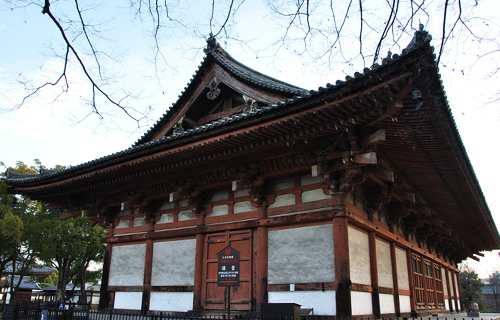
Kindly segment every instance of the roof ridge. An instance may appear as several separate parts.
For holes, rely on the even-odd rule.
[[[136,146],[143,143],[146,143],[145,139],[151,138],[157,128],[164,123],[168,119],[168,115],[175,112],[174,108],[179,104],[181,99],[186,93],[195,79],[198,75],[204,64],[212,58],[231,73],[242,80],[265,89],[291,94],[298,95],[302,94],[308,90],[288,83],[266,75],[251,68],[233,58],[228,52],[223,49],[211,33],[207,41],[207,47],[203,50],[206,55],[185,88],[180,94],[178,98],[153,126],[136,141],[132,146]]]

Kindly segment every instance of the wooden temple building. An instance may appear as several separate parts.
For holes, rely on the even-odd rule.
[[[179,98],[147,133],[128,149],[60,171],[43,171],[37,175],[21,175],[10,172],[5,180],[11,192],[49,203],[54,208],[66,209],[63,217],[82,215],[107,228],[106,255],[101,292],[101,306],[146,311],[210,311],[225,310],[224,288],[217,285],[217,254],[228,245],[240,251],[240,285],[231,287],[231,310],[260,312],[262,303],[298,303],[304,308],[313,308],[315,315],[360,316],[379,317],[421,315],[460,310],[460,288],[457,265],[462,260],[500,247],[499,235],[455,125],[439,75],[429,35],[420,29],[406,49],[361,72],[315,90],[306,90],[266,76],[236,61],[211,38],[207,42],[206,57]]]

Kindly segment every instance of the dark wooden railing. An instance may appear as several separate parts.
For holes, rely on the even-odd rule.
[[[188,312],[151,312],[147,314],[142,314],[138,312],[127,312],[123,310],[108,309],[104,311],[93,310],[89,304],[82,305],[76,304],[68,304],[46,303],[31,303],[11,305],[0,305],[0,320],[188,320],[229,320],[227,314],[212,314]],[[340,317],[330,316],[304,315],[295,319],[292,317],[264,317],[257,313],[244,313],[240,314],[231,314],[231,320],[344,320]],[[435,320],[437,317],[411,318],[397,318],[393,317],[388,320]],[[373,320],[373,318],[364,317],[352,317],[348,320]],[[446,320],[464,320],[461,318],[456,318],[452,317],[446,317]]]

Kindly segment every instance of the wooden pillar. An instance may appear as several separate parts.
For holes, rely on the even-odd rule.
[[[154,246],[153,245],[153,241],[149,238],[146,242],[146,249],[144,269],[143,293],[142,297],[142,301],[141,312],[146,314],[149,310],[149,306],[151,290],[151,278],[152,272],[153,250]]]
[[[411,310],[412,316],[416,316],[416,301],[414,283],[414,275],[412,266],[413,260],[412,254],[410,250],[406,250],[407,256],[407,262],[408,274],[410,293],[410,298]]]
[[[370,262],[370,266],[372,289],[372,307],[373,313],[376,318],[380,318],[380,298],[379,294],[378,271],[377,257],[376,246],[376,237],[375,232],[369,232],[369,242]]]
[[[348,228],[347,211],[344,205],[344,196],[340,194],[334,196],[334,211],[337,216],[333,220],[333,227],[335,263],[335,280],[337,284],[336,297],[336,317],[346,318],[352,316],[351,299],[351,286],[349,260]]]
[[[439,306],[437,290],[438,288],[436,278],[436,270],[435,265],[433,261],[431,261],[431,266],[432,278],[434,290],[433,289],[434,295],[434,308],[437,309],[438,309]]]
[[[448,306],[450,311],[454,311],[452,296],[453,296],[453,289],[451,285],[450,286],[450,281],[449,272],[448,268],[445,268],[445,277],[447,289],[448,302]]]
[[[203,266],[204,242],[205,238],[203,233],[198,233],[196,236],[196,242],[195,263],[194,286],[193,310],[202,310],[202,303],[201,299],[202,295]]]
[[[420,261],[422,268],[422,272],[424,292],[424,299],[425,309],[428,310],[429,310],[429,294],[427,276],[427,265],[425,262],[426,259],[422,256],[421,257],[421,261]]]
[[[401,314],[400,306],[399,291],[398,272],[397,268],[396,251],[396,247],[395,242],[391,242],[390,245],[391,257],[392,275],[393,279],[394,299],[395,309],[396,315],[398,318]]]
[[[268,301],[267,288],[268,266],[268,231],[266,226],[258,226],[255,232],[255,238],[254,245],[255,243],[254,258],[255,264],[254,280],[255,285],[254,289],[255,303],[254,307],[256,311],[261,311],[261,303],[265,303]],[[264,205],[259,208],[259,219],[263,219],[267,218],[267,209]]]
[[[110,304],[110,297],[108,291],[108,284],[109,280],[110,266],[112,250],[112,246],[107,240],[104,245],[106,246],[105,251],[103,265],[103,271],[101,285],[100,290],[99,307],[100,311],[112,306]],[[113,229],[112,225],[107,229],[108,235],[107,239],[113,238]]]

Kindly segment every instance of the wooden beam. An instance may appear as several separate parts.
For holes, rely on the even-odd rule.
[[[372,126],[379,123],[382,120],[390,116],[395,113],[399,112],[403,108],[403,104],[402,99],[398,98],[395,98],[395,99],[391,101],[387,110],[383,115],[375,119],[366,125],[367,126]]]
[[[470,256],[468,257],[478,262],[480,261],[480,258],[474,256]]]
[[[183,198],[188,195],[189,191],[192,186],[190,183],[189,185],[178,189],[178,191],[171,192],[169,195],[169,202],[173,202],[182,198]]]
[[[396,198],[407,200],[414,203],[416,201],[415,196],[415,195],[413,192],[405,190],[398,188],[394,188],[393,192],[395,197],[398,197]]]
[[[185,117],[184,116],[184,121],[192,127],[195,128],[197,125],[197,123],[189,118]]]
[[[417,204],[413,205],[412,204],[411,210],[426,216],[431,216],[431,209],[428,207],[423,205]]]
[[[311,166],[312,177],[316,177],[323,174],[327,171],[328,166],[326,162],[322,162],[322,163]]]
[[[367,152],[369,153],[358,154],[354,155],[352,159],[354,163],[361,164],[377,164],[377,154],[374,152]]]
[[[232,181],[232,191],[236,191],[243,188],[247,187],[250,183],[250,179],[246,178],[248,179],[241,179]]]
[[[379,143],[384,142],[386,138],[385,131],[384,129],[381,129],[369,135],[364,137],[361,141],[362,146],[364,147]]]
[[[376,177],[389,182],[394,182],[394,173],[393,171],[384,169],[380,167],[369,166],[367,169],[368,173]]]

